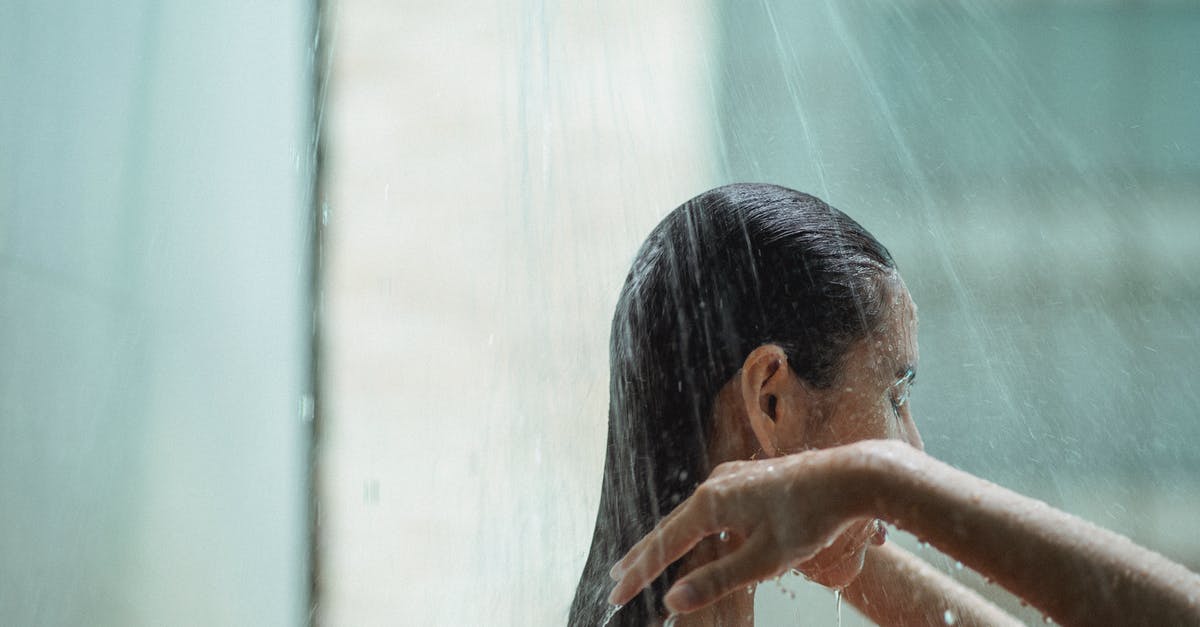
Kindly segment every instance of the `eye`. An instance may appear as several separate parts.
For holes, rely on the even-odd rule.
[[[890,400],[893,411],[897,418],[900,419],[900,411],[908,399],[908,393],[906,392],[900,393],[893,390],[890,394]]]
[[[914,374],[912,370],[907,370],[904,375],[890,386],[888,390],[888,395],[894,414],[898,420],[902,419],[900,410],[908,402]]]

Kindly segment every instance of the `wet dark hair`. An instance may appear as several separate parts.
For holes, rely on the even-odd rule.
[[[757,346],[772,343],[782,347],[794,372],[810,385],[824,389],[833,384],[849,347],[879,325],[884,310],[885,288],[881,279],[895,265],[888,251],[854,220],[811,195],[769,184],[734,184],[710,190],[677,208],[659,223],[640,248],[620,295],[611,329],[609,422],[602,494],[589,555],[570,612],[569,625],[597,625],[602,622],[613,583],[607,575],[611,565],[695,489],[711,470],[707,457],[715,397]],[[609,625],[645,625],[665,615],[661,600],[678,569],[674,566],[614,616]]]

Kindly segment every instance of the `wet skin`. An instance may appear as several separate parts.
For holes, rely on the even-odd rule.
[[[751,459],[779,458],[782,463],[800,452],[823,449],[863,440],[893,438],[922,449],[923,445],[906,400],[910,377],[897,386],[897,381],[917,368],[917,310],[901,278],[893,272],[884,275],[885,310],[880,325],[847,351],[834,384],[826,388],[815,388],[799,378],[788,364],[783,350],[775,345],[762,345],[747,357],[744,367],[719,391],[714,410],[714,431],[709,456],[717,463]],[[790,564],[811,579],[834,589],[848,585],[861,571],[867,546],[884,542],[883,526],[872,518],[861,518],[842,525],[842,531],[813,552]],[[699,542],[682,564],[684,575],[740,548],[746,537],[735,532],[729,542],[720,542],[714,537]],[[752,599],[727,599],[726,604],[738,607],[729,613],[741,615]]]
[[[1200,624],[1200,576],[1114,533],[942,463],[923,453],[920,437],[896,381],[916,366],[916,310],[897,276],[896,289],[883,328],[849,350],[838,383],[827,389],[813,389],[793,374],[780,347],[766,344],[752,351],[741,370],[718,395],[709,457],[719,463],[696,491],[613,566],[611,603],[625,603],[676,560],[684,559],[682,575],[663,599],[667,608],[682,615],[679,625],[753,624],[753,595],[745,587],[796,566],[815,580],[835,588],[848,584],[847,599],[880,625],[941,624],[948,611],[960,625],[1011,624],[1012,618],[903,550],[889,545],[870,548],[874,519],[884,520],[917,536],[1028,602],[1059,624]],[[728,531],[729,542],[718,541],[720,533]]]
[[[881,325],[851,347],[843,359],[840,371],[833,385],[826,389],[812,388],[791,372],[775,373],[788,375],[775,398],[776,412],[765,421],[753,417],[753,397],[762,395],[762,382],[755,390],[754,373],[739,372],[741,398],[748,423],[754,428],[756,444],[772,457],[819,449],[825,449],[863,440],[901,440],[923,451],[923,444],[907,399],[918,364],[917,308],[899,275],[890,271],[883,279],[886,308]],[[830,546],[794,567],[812,580],[831,588],[842,588],[849,584],[861,570],[866,549],[871,544],[882,544],[885,538],[883,527],[872,518],[854,521]],[[727,406],[718,401],[718,408]]]

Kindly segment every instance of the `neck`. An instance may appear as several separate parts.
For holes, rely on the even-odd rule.
[[[750,427],[740,390],[740,375],[733,377],[718,393],[713,406],[713,432],[710,438],[708,448],[709,463],[712,468],[727,461],[752,459],[756,452],[762,452]]]

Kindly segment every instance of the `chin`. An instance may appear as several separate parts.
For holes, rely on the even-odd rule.
[[[869,537],[869,530],[874,528],[873,522],[860,528],[847,531],[831,545],[817,554],[811,559],[799,564],[796,568],[809,579],[824,586],[835,589],[842,589],[851,584],[862,571]]]
[[[819,554],[811,560],[800,565],[798,570],[809,579],[823,586],[834,589],[841,589],[846,587],[854,581],[862,571],[866,550],[864,546],[847,555],[840,555],[831,563],[821,559],[823,554]]]

